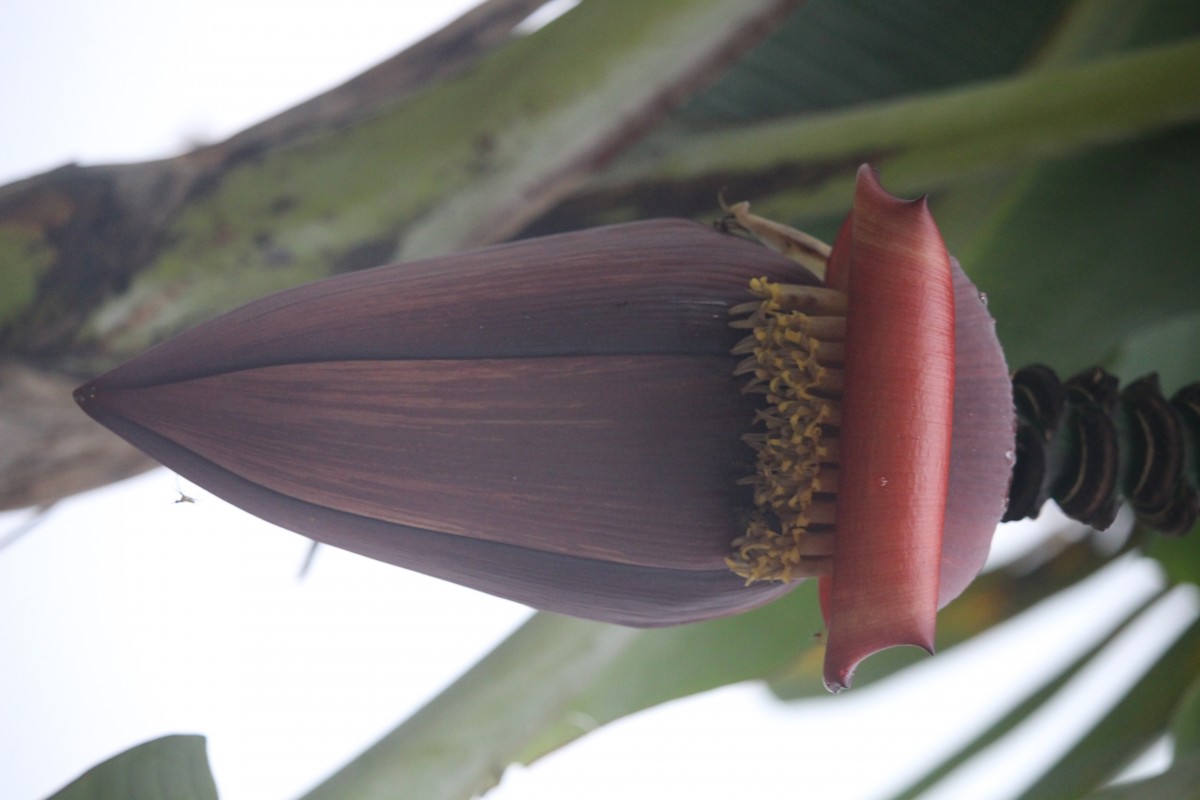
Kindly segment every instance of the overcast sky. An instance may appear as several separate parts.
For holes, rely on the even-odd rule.
[[[260,523],[161,470],[57,505],[36,528],[0,553],[0,796],[12,800],[40,798],[96,762],[146,739],[172,732],[204,733],[224,800],[292,798],[398,723],[528,616],[523,607],[325,548],[308,579],[296,580],[308,543],[291,533]],[[72,161],[95,163],[169,156],[195,143],[218,139],[334,85],[392,54],[469,4],[343,0],[337,3],[126,0],[5,3],[0,16],[0,184]],[[512,770],[492,797],[498,800],[640,796],[727,798],[731,794],[871,798],[915,775],[1031,685],[1049,663],[1062,663],[1120,613],[1153,591],[1159,578],[1150,564],[1123,563],[1090,582],[1029,623],[997,630],[977,653],[949,652],[886,687],[856,691],[822,702],[784,707],[757,685],[733,687],[612,725],[528,770]],[[1026,741],[962,778],[978,800],[1020,783],[1063,742],[1061,721],[1030,728]],[[1161,638],[1197,612],[1195,595],[1183,593],[1161,606],[1159,623],[1138,635]],[[1114,655],[1097,680],[1108,686],[1161,646],[1142,642]],[[1065,715],[1079,725],[1106,689],[1093,686]],[[0,514],[0,542],[29,515]],[[964,797],[961,784],[940,796]],[[175,503],[181,490],[197,502]]]

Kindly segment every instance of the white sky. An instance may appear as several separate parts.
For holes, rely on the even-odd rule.
[[[308,544],[298,537],[249,518],[191,485],[179,486],[198,502],[176,504],[178,479],[162,470],[58,504],[38,527],[0,553],[0,797],[27,800],[43,797],[99,760],[144,740],[172,732],[203,732],[224,800],[292,798],[398,723],[520,623],[528,609],[326,548],[306,581],[295,578]],[[39,3],[5,3],[0,15],[0,183],[74,160],[90,163],[171,155],[191,142],[217,139],[338,83],[387,56],[468,4],[345,0],[338,3],[123,0],[45,0]],[[889,685],[803,705],[781,706],[756,685],[732,687],[614,724],[526,770],[512,770],[491,797],[497,800],[633,797],[725,798],[734,794],[872,799],[914,777],[1026,688],[1153,589],[1158,574],[1146,564],[1124,563],[1079,589],[1033,622],[997,630],[977,653],[948,652]],[[1021,765],[1044,761],[1062,739],[1061,720],[1028,731],[1033,747],[1018,746],[968,776],[974,798],[1029,780]],[[1194,593],[1173,596],[1141,635],[1161,639],[1197,613]],[[1156,650],[1144,643],[1113,654],[1104,683]],[[1096,704],[1103,685],[1066,710],[1068,720]],[[0,514],[0,540],[26,516]]]

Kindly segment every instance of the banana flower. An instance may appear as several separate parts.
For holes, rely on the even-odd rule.
[[[660,220],[598,228],[343,275],[267,296],[166,341],[75,391],[83,411],[180,474],[256,516],[322,542],[553,612],[633,626],[673,625],[739,613],[777,599],[806,577],[820,577],[828,625],[826,685],[847,687],[855,664],[874,651],[902,643],[933,649],[936,610],[961,592],[979,570],[1004,507],[1011,468],[1014,422],[1007,368],[980,295],[949,256],[925,204],[891,198],[866,167],[860,170],[853,210],[826,259],[823,249],[780,228],[784,250],[798,241],[816,270],[746,239],[686,221]]]

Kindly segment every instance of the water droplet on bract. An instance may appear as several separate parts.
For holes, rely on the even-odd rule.
[[[1006,460],[1010,466],[1016,463],[1016,455],[1014,451],[1008,450],[1005,454]]]
[[[888,484],[888,479],[885,477],[878,477],[878,485],[881,487],[886,487]]]
[[[986,308],[988,304],[988,295],[984,292],[978,292],[978,298],[982,305]]]

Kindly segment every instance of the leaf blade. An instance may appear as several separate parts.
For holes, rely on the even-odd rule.
[[[217,800],[216,786],[209,768],[204,737],[195,735],[172,735],[148,741],[116,755],[95,766],[52,796],[47,800],[108,800],[115,797],[124,800]]]

